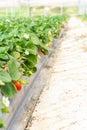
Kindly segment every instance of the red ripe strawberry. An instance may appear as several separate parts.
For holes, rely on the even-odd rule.
[[[15,81],[14,84],[18,91],[22,90],[22,86],[20,82],[19,81]]]

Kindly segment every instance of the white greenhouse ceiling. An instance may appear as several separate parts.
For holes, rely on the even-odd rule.
[[[78,6],[80,4],[84,5],[87,4],[87,0],[20,0],[21,2],[26,4],[26,5],[30,4],[28,5],[35,6],[62,6],[60,5],[65,6]]]
[[[15,7],[19,6],[19,1],[17,0],[0,0],[0,8],[7,7]]]
[[[19,6],[21,4],[26,5],[29,6],[27,5],[32,6],[74,6],[83,5],[87,5],[87,0],[0,0],[0,7],[12,7],[10,6],[14,7],[15,6]]]

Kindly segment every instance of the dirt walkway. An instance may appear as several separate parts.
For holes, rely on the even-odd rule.
[[[68,24],[68,28],[69,28],[61,44],[60,52],[58,53],[59,50],[56,50],[55,55],[55,60],[54,64],[50,70],[50,78],[48,75],[48,82],[40,98],[35,110],[33,114],[34,119],[33,119],[31,127],[26,129],[33,130],[87,130],[87,26],[80,21],[79,19],[75,18],[71,18]]]

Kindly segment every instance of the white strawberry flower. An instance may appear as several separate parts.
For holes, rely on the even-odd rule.
[[[10,103],[9,99],[8,98],[8,97],[3,96],[2,101],[3,104],[7,107],[9,107]]]
[[[51,35],[51,31],[49,29],[48,34]]]
[[[23,36],[25,39],[29,39],[29,34],[25,33],[24,32]]]
[[[29,51],[27,50],[25,50],[25,54],[28,55],[29,55]]]
[[[8,19],[6,19],[6,22],[10,22],[10,20]]]
[[[4,81],[3,83],[0,79],[0,85],[4,85]]]

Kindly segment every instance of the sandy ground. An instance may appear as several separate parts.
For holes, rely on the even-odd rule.
[[[60,50],[56,50],[54,60],[55,61],[52,66],[50,70],[50,77],[48,74],[48,81],[45,87],[33,114],[33,118],[31,127],[27,128],[27,130],[87,130],[87,25],[83,24],[79,19],[75,18],[71,18],[69,21],[68,25],[68,29],[62,41],[61,45]]]

